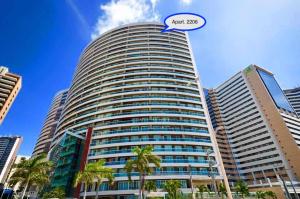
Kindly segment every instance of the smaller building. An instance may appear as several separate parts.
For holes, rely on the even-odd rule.
[[[15,74],[9,73],[8,67],[0,66],[0,124],[2,123],[11,106],[19,91],[21,87],[21,76]]]
[[[31,157],[29,156],[21,155],[17,155],[14,162],[15,165],[21,163],[22,160],[27,160]],[[6,181],[5,187],[8,187],[8,183],[10,178],[13,174],[15,172],[15,168],[11,168],[10,172],[9,173],[8,177]],[[19,189],[20,185],[18,182],[14,187],[10,187],[14,190],[17,191]]]
[[[0,183],[2,183],[4,184],[7,178],[12,166],[15,161],[17,154],[18,151],[22,141],[22,137],[18,136],[1,136],[0,139]]]
[[[290,103],[295,111],[300,118],[300,87],[296,87],[298,88],[284,90],[284,92]]]

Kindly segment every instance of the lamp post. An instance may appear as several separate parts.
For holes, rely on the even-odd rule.
[[[215,177],[215,175],[213,171],[213,166],[217,164],[216,163],[215,161],[210,159],[210,154],[214,153],[212,152],[214,151],[209,150],[208,149],[206,153],[209,166],[209,175],[211,176],[214,188],[215,195],[218,199],[219,198],[218,191],[217,192],[217,187]]]
[[[190,178],[191,190],[192,198],[195,199],[194,190],[193,184],[192,173],[192,168],[190,164],[189,167],[189,172]]]

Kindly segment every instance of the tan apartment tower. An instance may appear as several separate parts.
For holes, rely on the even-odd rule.
[[[227,175],[234,175],[234,179],[241,179],[252,185],[262,184],[266,183],[269,184],[278,182],[279,176],[285,180],[291,182],[298,183],[300,179],[300,119],[296,114],[277,82],[272,73],[255,65],[251,65],[235,75],[216,88],[208,91],[206,99],[211,106],[210,113],[211,119],[217,134],[220,151],[223,147],[227,154],[221,152]],[[227,163],[233,163],[232,165]]]
[[[14,74],[10,73],[7,67],[1,66],[0,67],[0,124],[2,123],[13,102],[17,95],[21,87],[21,76]]]
[[[52,102],[48,113],[43,126],[41,132],[39,136],[32,155],[33,156],[39,155],[43,153],[48,153],[50,149],[51,142],[55,132],[57,124],[62,112],[67,97],[68,91],[67,89],[65,90],[59,91],[54,97]]]

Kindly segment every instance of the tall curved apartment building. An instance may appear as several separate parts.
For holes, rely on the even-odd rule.
[[[201,87],[198,81],[197,73],[187,35],[181,32],[162,33],[164,26],[159,23],[138,23],[119,27],[104,34],[89,44],[83,52],[80,58],[63,112],[53,141],[53,146],[67,129],[73,132],[85,133],[88,127],[93,127],[92,140],[88,157],[88,161],[94,161],[105,158],[107,166],[115,169],[115,183],[111,186],[104,182],[99,188],[99,194],[103,196],[115,195],[122,196],[138,193],[138,178],[137,173],[133,173],[133,183],[128,182],[127,175],[123,168],[127,160],[133,156],[131,149],[136,146],[153,145],[154,153],[162,158],[161,168],[156,168],[153,174],[146,177],[155,181],[160,188],[166,179],[180,179],[183,190],[190,190],[190,177],[189,166],[191,167],[192,179],[194,183],[205,182],[210,183],[207,150],[216,151],[216,145],[212,138],[212,133],[205,100]],[[223,179],[219,169],[215,164],[213,168],[217,180]],[[92,196],[96,194],[95,185],[88,190],[87,196]],[[210,158],[215,159],[215,153],[211,153]],[[217,165],[220,163],[217,158]]]
[[[51,142],[55,132],[59,118],[60,118],[64,104],[65,104],[68,92],[68,90],[62,90],[57,93],[54,97],[52,102],[48,113],[41,131],[34,149],[32,156],[36,156],[41,154],[44,153],[48,153],[50,149]]]

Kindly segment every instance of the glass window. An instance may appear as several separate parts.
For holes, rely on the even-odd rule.
[[[284,94],[274,77],[274,76],[264,71],[257,69],[258,72],[260,76],[263,81],[269,92],[269,93],[273,99],[274,103],[276,104],[278,108],[281,108],[291,112],[295,112],[294,111],[290,105]]]

